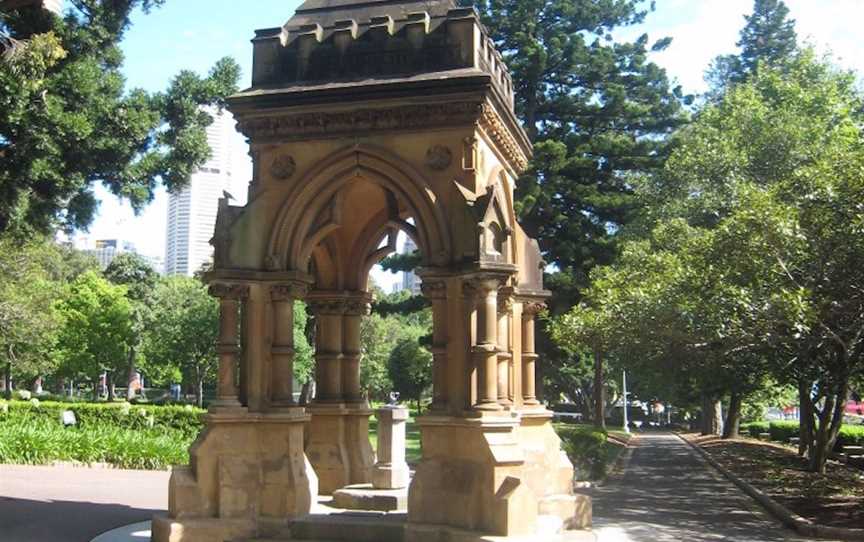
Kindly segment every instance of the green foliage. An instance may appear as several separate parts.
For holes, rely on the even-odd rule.
[[[404,272],[411,272],[421,265],[422,259],[421,255],[419,251],[416,251],[410,254],[401,254],[397,253],[387,257],[380,262],[381,267],[386,271],[393,273]]]
[[[20,45],[11,62],[0,62],[0,187],[0,231],[13,231],[22,236],[33,230],[47,232],[59,225],[69,228],[86,227],[93,219],[96,203],[92,189],[93,183],[102,182],[116,195],[127,198],[137,210],[152,200],[159,181],[175,190],[187,182],[191,173],[209,158],[205,130],[213,118],[199,106],[222,104],[225,97],[235,91],[240,67],[231,59],[220,60],[206,78],[182,71],[164,93],[150,94],[138,89],[126,90],[122,70],[123,57],[119,46],[135,9],[161,5],[162,1],[134,0],[120,2],[90,1],[74,3],[63,19],[32,9],[12,10],[0,18],[0,31]]]
[[[95,379],[104,371],[110,372],[125,365],[127,349],[134,338],[133,309],[126,295],[126,287],[113,285],[94,272],[90,271],[81,275],[69,285],[69,290],[57,304],[57,310],[61,315],[63,323],[58,339],[58,351],[62,360],[61,373],[67,376]]]
[[[768,432],[771,436],[771,440],[778,442],[789,442],[790,439],[798,436],[799,432],[799,422],[770,422]]]
[[[103,273],[106,279],[115,284],[127,286],[127,297],[131,300],[139,302],[146,302],[153,293],[159,276],[147,260],[135,253],[122,253],[115,257]]]
[[[576,477],[580,480],[599,480],[605,477],[609,466],[608,439],[607,433],[591,426],[577,425],[556,425],[556,431],[562,442],[562,446],[576,469]]]
[[[748,435],[752,438],[758,438],[760,434],[769,433],[771,423],[767,422],[760,422],[752,422],[741,424],[740,429],[741,434]]]
[[[401,339],[392,352],[388,361],[388,373],[393,384],[394,390],[400,393],[402,400],[415,400],[419,411],[421,400],[432,384],[432,354],[418,342],[418,337]]]
[[[648,4],[641,0],[604,1],[586,0],[487,0],[478,6],[514,77],[517,111],[536,149],[530,171],[518,182],[517,205],[525,229],[538,240],[548,261],[573,278],[576,287],[587,287],[588,272],[595,266],[612,262],[618,230],[630,221],[637,206],[629,178],[634,174],[660,169],[669,151],[667,136],[685,121],[680,89],[671,87],[665,71],[648,59],[651,52],[665,49],[671,40],[664,38],[652,44],[646,34],[627,44],[613,41],[616,30],[643,22]],[[556,292],[565,309],[577,301],[573,290]]]
[[[61,416],[64,411],[73,411],[80,428],[95,431],[102,429],[135,430],[155,429],[182,434],[186,438],[195,438],[203,426],[202,416],[206,411],[188,406],[135,406],[128,403],[73,403],[42,401],[36,407],[30,401],[12,401],[7,403],[6,414],[0,419],[2,423],[10,422],[31,423],[53,422],[60,423]]]

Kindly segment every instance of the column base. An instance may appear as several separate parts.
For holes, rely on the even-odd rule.
[[[348,405],[343,403],[315,403],[308,408],[312,420],[309,427],[309,441],[306,447],[306,452],[319,478],[319,494],[330,495],[335,491],[349,485],[372,483],[372,468],[375,462],[375,457],[369,437],[369,418],[372,412],[364,402],[359,404]]]
[[[169,513],[167,518],[155,518],[152,538],[153,542],[198,542],[239,538],[256,535],[288,524],[291,519],[308,514],[317,491],[317,477],[303,451],[304,426],[309,420],[301,408],[278,414],[251,414],[240,411],[213,411],[206,417],[207,425],[190,450],[191,465],[174,468],[169,483]]]

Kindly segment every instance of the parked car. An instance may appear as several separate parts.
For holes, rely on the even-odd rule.
[[[864,416],[864,402],[859,401],[849,400],[846,406],[846,414],[853,415],[859,415]]]

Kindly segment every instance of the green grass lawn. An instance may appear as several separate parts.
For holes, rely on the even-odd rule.
[[[421,458],[421,447],[420,430],[416,423],[416,412],[412,410],[406,428],[406,459],[409,464],[415,464],[419,462]],[[369,437],[373,447],[377,452],[377,431],[378,421],[373,415],[370,419],[370,424]]]

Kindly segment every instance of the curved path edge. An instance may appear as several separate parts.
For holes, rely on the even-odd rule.
[[[864,529],[852,529],[826,526],[817,524],[793,512],[724,467],[699,446],[680,435],[676,433],[679,438],[695,450],[714,468],[744,492],[756,501],[772,515],[786,525],[802,535],[833,540],[856,541],[864,541]]]

